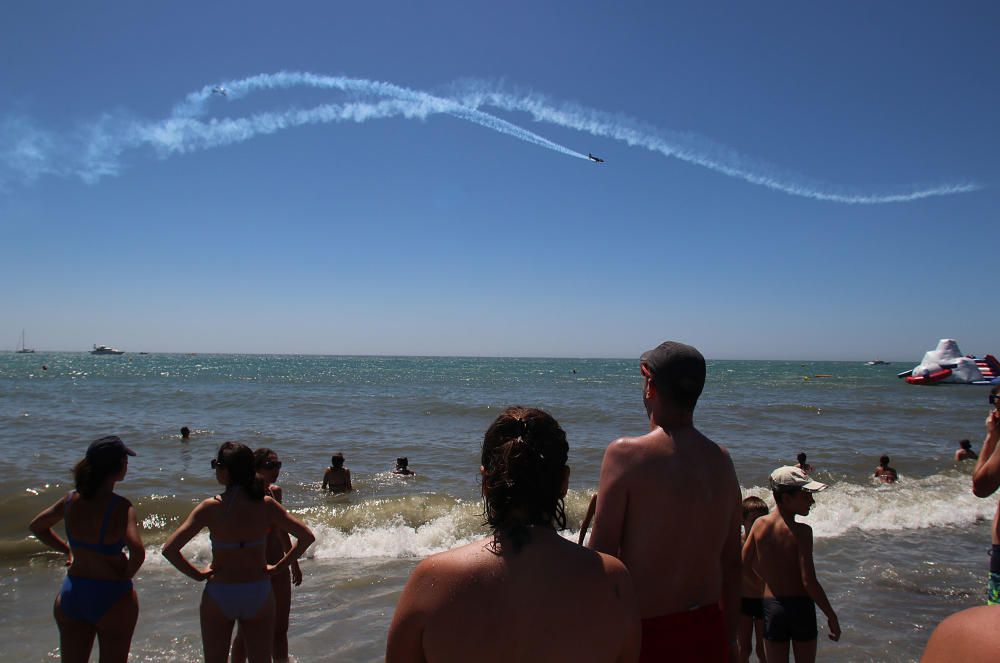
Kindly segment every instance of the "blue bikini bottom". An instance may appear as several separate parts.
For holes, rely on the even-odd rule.
[[[131,580],[110,580],[81,577],[66,575],[60,591],[60,607],[64,614],[74,619],[96,624],[117,601],[132,590],[133,584]]]
[[[233,620],[253,618],[257,614],[272,592],[272,584],[269,576],[260,580],[244,583],[232,583],[212,582],[206,583],[204,593],[216,603],[227,619]]]

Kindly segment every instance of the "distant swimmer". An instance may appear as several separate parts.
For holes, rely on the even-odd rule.
[[[339,452],[332,455],[331,460],[331,465],[325,470],[322,483],[322,489],[327,490],[333,493],[345,493],[353,490],[350,470],[344,467],[344,454]]]
[[[898,474],[896,470],[889,466],[890,460],[889,456],[885,455],[880,457],[879,463],[874,472],[874,477],[887,484],[895,483],[898,479]]]
[[[181,441],[185,442],[190,441],[190,430],[187,426],[183,426],[180,430],[181,436]]]
[[[796,466],[800,469],[807,475],[811,474],[814,470],[813,466],[807,463],[807,454],[801,451],[797,456],[797,462]]]
[[[393,469],[393,474],[406,476],[415,475],[415,472],[411,471],[408,467],[408,457],[400,457],[396,459],[396,466],[394,470]]]
[[[604,159],[588,153],[588,158],[596,163],[604,163]]]
[[[959,441],[959,448],[955,453],[955,461],[957,462],[968,459],[977,460],[978,458],[978,454],[972,450],[970,440],[964,439]]]
[[[217,94],[223,96],[228,96],[228,92],[225,87],[220,85],[214,87],[212,91],[213,94]]]

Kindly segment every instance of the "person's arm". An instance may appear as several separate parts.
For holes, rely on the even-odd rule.
[[[601,467],[597,500],[590,539],[588,543],[588,548],[619,557],[622,538],[623,540],[628,498],[628,493],[625,480],[625,468],[627,457],[626,440],[620,439],[612,443],[605,452]]]
[[[436,565],[437,559],[431,557],[419,563],[410,576],[397,603],[387,637],[385,663],[424,663],[426,659],[423,650],[423,634],[426,624],[427,615],[431,612],[429,608],[430,600],[439,589],[435,587]]]
[[[169,536],[162,549],[162,555],[176,568],[187,576],[197,581],[201,581],[209,579],[214,571],[210,565],[204,569],[197,569],[182,555],[181,549],[203,529],[207,526],[206,515],[208,500],[196,507],[179,527]]]
[[[757,565],[757,543],[756,538],[753,534],[753,529],[757,527],[756,520],[747,535],[741,549],[741,562],[744,575],[749,573],[763,581],[763,579],[758,570]]]
[[[66,498],[62,498],[36,516],[29,525],[29,529],[36,538],[49,547],[70,557],[71,553],[70,546],[51,529],[64,518]]]
[[[297,560],[293,560],[290,565],[291,572],[292,584],[296,586],[300,586],[302,581],[302,572]],[[278,534],[282,547],[283,553],[286,554],[292,549],[289,533],[281,529]],[[271,485],[271,491],[272,497],[280,503],[283,502],[283,492],[280,486],[276,485]]]
[[[807,525],[799,523],[796,527],[795,535],[798,547],[799,562],[802,582],[807,594],[827,617],[829,632],[829,638],[834,641],[839,640],[841,633],[839,621],[822,587],[817,578],[813,558],[813,540],[812,529]]]
[[[126,578],[132,579],[144,562],[145,558],[145,549],[138,529],[136,512],[133,505],[129,503],[128,507],[126,529],[124,537],[125,543],[128,550],[128,562],[125,571]]]
[[[345,492],[349,492],[353,491],[353,488],[351,480],[351,474],[350,470],[346,469],[344,470],[346,477],[346,483]]]
[[[987,497],[993,494],[1000,485],[1000,453],[995,453],[997,444],[1000,437],[1000,410],[995,409],[990,412],[986,419],[987,434],[977,461],[973,476],[973,493],[978,497]]]
[[[331,487],[330,479],[332,472],[332,468],[326,468],[323,478],[322,485],[321,489],[326,490]]]
[[[633,663],[639,660],[642,633],[641,620],[634,588],[627,570],[622,562],[616,558],[599,552],[606,572],[613,586],[613,594],[620,604],[623,612],[625,629],[621,650],[617,659],[617,663]]]
[[[740,612],[742,588],[741,530],[742,520],[741,492],[734,469],[727,453],[726,457],[729,461],[730,482],[732,487],[732,505],[727,537],[720,555],[720,562],[722,577],[722,590],[720,602],[726,621],[728,641],[731,650],[736,651]]]
[[[590,500],[587,511],[581,525],[577,543],[582,546],[584,545],[585,538],[596,510],[597,494],[595,494]]]
[[[270,524],[278,529],[295,537],[296,541],[295,545],[290,547],[276,564],[266,566],[267,575],[273,575],[283,570],[300,557],[311,544],[315,541],[315,537],[311,530],[301,521],[288,513],[280,503],[272,498],[265,497],[265,504],[268,510]]]

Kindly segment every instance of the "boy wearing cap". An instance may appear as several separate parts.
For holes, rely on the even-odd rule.
[[[643,380],[643,400],[649,419],[649,432],[642,436],[620,438],[609,445],[602,463],[590,548],[620,558],[634,580],[642,623],[641,661],[727,663],[735,655],[741,591],[740,536],[742,494],[728,452],[695,428],[692,415],[706,379],[705,358],[690,345],[668,341],[642,355],[639,367]]]
[[[841,634],[839,622],[815,573],[812,530],[807,524],[796,522],[795,515],[806,516],[814,502],[813,493],[826,489],[826,484],[811,480],[800,468],[788,466],[776,469],[770,476],[770,485],[776,504],[775,511],[758,519],[753,526],[742,551],[743,563],[764,580],[764,627],[765,651],[769,663],[788,661],[790,641],[797,663],[815,661],[817,646],[816,605],[827,616],[830,640],[837,641]]]

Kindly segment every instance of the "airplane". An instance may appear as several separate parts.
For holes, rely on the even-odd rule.
[[[225,87],[221,86],[215,86],[212,90],[212,94],[218,94],[222,96],[228,96],[228,93]]]
[[[593,155],[589,153],[588,154],[588,158],[596,163],[604,163],[604,159]]]

